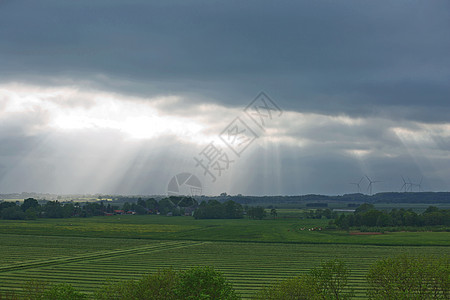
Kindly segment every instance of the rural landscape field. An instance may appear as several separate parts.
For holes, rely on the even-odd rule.
[[[350,270],[349,285],[354,289],[355,299],[365,299],[367,287],[366,276],[370,265],[379,259],[405,253],[412,255],[439,257],[450,254],[450,232],[395,232],[378,235],[357,235],[341,230],[328,230],[312,231],[300,229],[325,228],[329,220],[322,219],[278,218],[274,219],[252,220],[247,218],[231,220],[198,220],[187,216],[171,217],[156,215],[116,215],[107,217],[23,220],[0,220],[1,253],[0,268],[0,291],[20,294],[26,280],[37,279],[53,283],[68,283],[81,292],[91,295],[109,281],[136,279],[145,274],[153,273],[162,268],[172,268],[180,270],[195,266],[211,266],[225,275],[243,299],[250,299],[260,290],[278,281],[303,274],[331,258],[342,260]],[[279,214],[296,214],[294,209],[280,209]]]
[[[0,0],[0,300],[298,300],[407,300],[450,299],[450,1],[273,0],[217,1],[195,0],[96,0],[60,1]]]

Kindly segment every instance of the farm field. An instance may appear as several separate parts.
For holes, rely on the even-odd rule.
[[[379,235],[370,235],[360,236],[350,235],[344,231],[333,231],[329,230],[313,231],[307,230],[316,227],[325,227],[329,221],[325,219],[278,219],[256,220],[243,219],[231,220],[196,220],[190,217],[140,216],[122,216],[62,219],[40,219],[32,221],[20,221],[4,220],[0,221],[0,233],[27,235],[44,235],[48,236],[130,238],[165,240],[228,241],[298,243],[316,243],[326,244],[335,243],[373,245],[383,245],[450,246],[450,232],[398,232]]]
[[[223,272],[245,299],[251,298],[255,291],[275,281],[304,273],[325,261],[335,258],[342,259],[351,270],[351,284],[359,298],[365,298],[365,275],[370,265],[378,259],[404,252],[427,255],[449,255],[450,232],[401,232],[378,235],[351,235],[345,231],[307,230],[315,227],[326,226],[327,220],[296,219],[238,220],[196,220],[191,217],[137,216],[115,216],[111,217],[56,219],[40,219],[33,221],[0,221],[0,291],[20,291],[25,281],[38,278],[53,283],[70,283],[79,291],[90,293],[96,290],[108,280],[119,280],[132,279],[159,269],[170,267],[181,269],[201,265],[210,265]]]
[[[108,280],[122,280],[136,278],[144,274],[154,272],[160,268],[172,267],[178,270],[199,265],[210,265],[222,272],[234,285],[244,298],[250,298],[255,291],[277,280],[301,274],[331,258],[343,259],[351,270],[351,283],[360,299],[365,297],[365,285],[364,278],[369,265],[379,258],[397,254],[404,251],[415,254],[443,255],[448,249],[444,247],[421,247],[336,245],[224,242],[192,241],[166,241],[130,239],[67,237],[54,237],[32,236],[25,238],[19,235],[0,235],[3,242],[0,247],[2,254],[0,273],[0,290],[15,290],[19,292],[23,283],[31,278],[37,278],[54,283],[71,283],[77,290],[89,293],[93,292]]]

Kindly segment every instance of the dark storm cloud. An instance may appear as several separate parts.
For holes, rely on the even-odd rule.
[[[450,70],[450,45],[448,31],[450,24],[450,4],[446,1],[421,2],[401,1],[277,1],[161,1],[157,2],[137,1],[80,1],[72,2],[50,1],[0,1],[0,76],[3,81],[25,80],[55,84],[60,80],[80,79],[126,93],[153,94],[189,94],[192,101],[218,101],[226,105],[239,105],[262,89],[273,95],[285,109],[333,114],[342,113],[361,116],[386,114],[430,122],[440,122],[448,120],[449,107],[448,103]]]

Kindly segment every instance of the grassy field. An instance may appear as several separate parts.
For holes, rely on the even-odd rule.
[[[350,235],[341,231],[307,231],[311,228],[326,225],[326,220],[277,219],[273,220],[196,220],[190,217],[134,216],[61,219],[42,219],[34,221],[0,221],[0,290],[19,291],[26,280],[38,278],[55,283],[70,283],[80,291],[92,293],[109,279],[116,280],[136,278],[140,275],[153,272],[160,268],[170,267],[182,269],[198,265],[211,265],[225,274],[244,298],[250,298],[255,291],[275,281],[306,272],[326,260],[337,258],[344,260],[352,271],[351,280],[359,298],[364,298],[365,284],[364,277],[370,264],[377,259],[407,251],[415,254],[436,255],[449,254],[450,232],[404,232],[367,236]]]
[[[444,232],[399,232],[380,235],[367,235],[363,236],[351,235],[344,231],[309,231],[308,229],[316,227],[325,227],[329,221],[324,219],[319,220],[311,219],[279,219],[257,220],[240,219],[234,220],[196,220],[191,217],[136,216],[121,216],[61,219],[40,219],[33,221],[14,221],[4,220],[0,221],[0,233],[32,235],[92,237],[127,238],[166,240],[228,241],[299,243],[334,243],[374,245],[415,245],[420,246],[433,245],[450,246],[450,233]]]

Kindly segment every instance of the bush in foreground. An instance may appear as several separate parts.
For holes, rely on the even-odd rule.
[[[350,290],[346,292],[344,291],[347,287],[349,271],[343,262],[339,260],[333,260],[322,263],[320,267],[315,268],[305,275],[284,280],[264,289],[257,293],[256,299],[268,299],[272,300],[279,299],[306,299],[310,300],[323,299],[350,299],[354,293]]]
[[[176,293],[179,299],[225,299],[230,300],[235,299],[239,299],[231,284],[226,280],[222,273],[216,272],[212,267],[195,267],[181,272],[179,276],[180,279],[176,288]]]
[[[439,259],[410,256],[405,253],[399,256],[380,260],[370,267],[367,279],[370,288],[368,292],[369,299],[450,299],[450,262],[448,257],[443,257]]]
[[[317,285],[313,281],[311,276],[305,275],[307,276],[302,276],[290,278],[279,282],[275,284],[268,288],[265,288],[258,292],[255,298],[258,299],[278,300],[291,299],[307,299],[316,300],[322,299]]]
[[[25,283],[23,288],[24,296],[19,299],[34,300],[80,300],[87,299],[87,295],[76,291],[72,285],[64,283],[52,285],[45,281],[37,280],[32,280]]]
[[[210,267],[194,267],[187,270],[178,272],[171,269],[160,270],[156,273],[147,275],[136,281],[111,282],[99,290],[95,295],[95,299],[104,300],[120,299],[127,300],[162,299],[166,300],[191,299],[216,299],[231,300],[239,298],[230,283],[228,283],[224,276]]]

